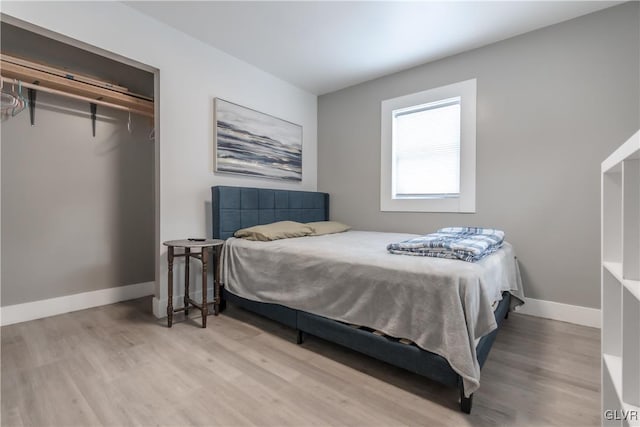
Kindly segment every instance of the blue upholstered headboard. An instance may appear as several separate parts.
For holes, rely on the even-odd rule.
[[[306,223],[306,222],[323,221],[329,219],[329,194],[317,192],[264,189],[243,187],[216,186],[212,188],[212,210],[213,238],[224,239],[231,237],[236,230],[256,225],[288,220]]]

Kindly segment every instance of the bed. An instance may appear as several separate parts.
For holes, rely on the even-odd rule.
[[[460,393],[460,409],[470,414],[474,392],[479,386],[479,376],[499,328],[515,299],[510,294],[520,287],[512,248],[508,245],[478,263],[387,254],[385,245],[412,235],[353,231],[333,235],[287,239],[270,242],[254,242],[231,237],[236,230],[250,226],[286,220],[309,222],[329,220],[329,197],[327,193],[217,186],[212,188],[213,238],[227,239],[223,255],[221,307],[229,302],[292,327],[298,331],[298,342],[302,343],[305,334],[310,334],[342,345],[458,389]],[[502,266],[511,264],[508,275]],[[418,307],[412,301],[422,301]]]

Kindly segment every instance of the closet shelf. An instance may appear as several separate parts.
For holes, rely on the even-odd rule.
[[[153,118],[153,112],[148,112],[140,111],[124,106],[108,102],[87,97],[79,95],[76,95],[58,90],[45,87],[38,85],[21,82],[22,86],[28,89],[32,89],[44,92],[62,96],[73,99],[75,99],[120,110],[127,111]],[[13,83],[17,84],[17,79],[2,77],[3,84],[4,83],[12,84]]]
[[[68,71],[0,53],[0,65],[3,82],[21,81],[25,87],[52,93],[76,99],[85,100],[91,103],[115,108],[150,117],[154,116],[154,104],[152,99],[144,96],[129,92],[126,88],[107,82],[100,81],[91,77],[73,73]]]

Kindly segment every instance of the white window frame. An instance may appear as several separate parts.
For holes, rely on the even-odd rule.
[[[380,207],[381,211],[428,212],[448,212],[475,213],[476,144],[476,78],[464,81],[395,98],[382,101],[381,106],[381,170]],[[394,198],[392,169],[393,155],[393,111],[456,97],[460,97],[460,192],[459,197],[447,197],[439,198],[430,196],[421,198]]]

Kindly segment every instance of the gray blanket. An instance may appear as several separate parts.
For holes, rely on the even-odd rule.
[[[351,231],[331,235],[286,239],[269,242],[259,242],[230,238],[224,247],[222,263],[222,281],[231,293],[250,300],[279,304],[336,320],[369,327],[394,337],[410,339],[423,349],[443,356],[463,379],[467,397],[479,387],[480,369],[475,350],[477,340],[497,327],[491,304],[501,299],[502,291],[508,291],[522,299],[520,280],[512,246],[507,243],[495,253],[474,264],[457,260],[393,255],[386,251],[387,244],[417,237],[411,234]]]

